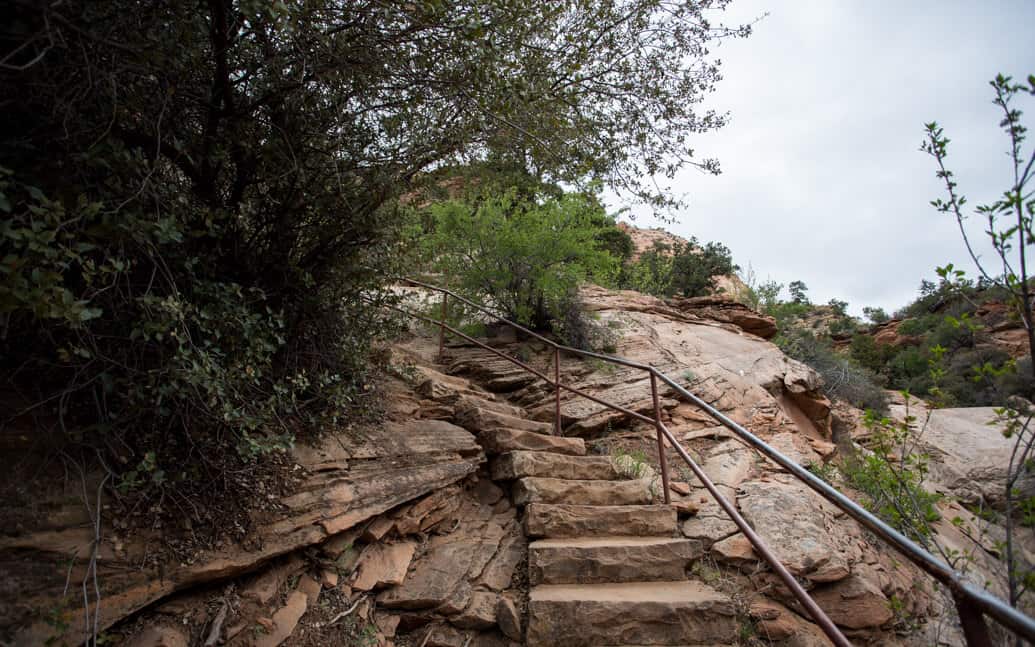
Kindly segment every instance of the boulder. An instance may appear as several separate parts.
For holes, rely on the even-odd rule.
[[[366,591],[402,583],[412,560],[416,549],[416,543],[411,541],[405,541],[393,544],[371,544],[362,553],[357,564],[356,576],[352,584],[353,589]]]
[[[739,506],[744,517],[782,563],[794,574],[814,582],[831,582],[847,577],[850,570],[844,534],[838,531],[833,521],[833,508],[805,485],[789,477],[775,477],[767,481],[753,481],[742,484]]]
[[[513,600],[507,596],[501,596],[498,601],[496,611],[496,620],[503,635],[515,641],[521,641],[522,635],[522,619]]]
[[[893,619],[893,614],[888,600],[876,583],[856,575],[851,575],[839,582],[813,590],[811,594],[816,602],[837,625],[851,629],[878,628]]]

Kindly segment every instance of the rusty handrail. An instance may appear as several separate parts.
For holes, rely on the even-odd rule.
[[[653,366],[618,357],[583,350],[560,344],[505,318],[483,306],[445,288],[403,277],[394,277],[399,281],[441,293],[443,297],[441,321],[393,306],[389,308],[440,327],[440,356],[444,347],[444,333],[448,331],[527,370],[554,387],[556,402],[555,424],[558,434],[561,430],[560,391],[565,390],[657,427],[659,455],[666,504],[670,499],[665,444],[667,440],[762,557],[787,586],[825,633],[837,646],[851,645],[841,632],[770,550],[731,503],[725,498],[662,422],[657,386],[659,378],[680,395],[737,435],[741,440],[771,459],[908,558],[916,565],[949,588],[955,600],[967,644],[973,647],[984,647],[991,644],[983,614],[988,615],[1020,637],[1035,643],[1035,620],[988,593],[966,582],[959,573],[908,538],[714,408]],[[646,371],[650,374],[654,419],[560,383],[560,351]],[[465,334],[446,323],[448,297],[452,297],[544,343],[553,349],[554,379],[527,364]]]

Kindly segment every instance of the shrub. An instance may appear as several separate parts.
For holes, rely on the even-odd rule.
[[[548,330],[560,311],[560,307],[583,282],[591,278],[605,282],[617,272],[618,262],[610,253],[598,247],[597,235],[607,226],[601,206],[594,196],[571,192],[555,197],[538,193],[522,196],[514,187],[497,195],[490,189],[467,198],[433,203],[428,208],[435,227],[426,238],[427,253],[438,269],[457,282],[459,289],[475,298],[489,302],[500,308],[506,317],[541,330]]]
[[[781,349],[790,356],[803,362],[818,372],[822,378],[824,393],[830,397],[846,401],[855,406],[880,412],[886,412],[888,404],[887,396],[879,385],[879,378],[870,371],[857,365],[848,358],[838,354],[831,349],[828,343],[803,330],[793,330],[789,335],[778,338],[777,342]]]
[[[869,411],[864,418],[864,424],[870,431],[870,453],[845,460],[841,470],[849,484],[866,496],[865,504],[868,509],[907,536],[924,544],[931,533],[931,524],[941,518],[936,506],[941,497],[926,490],[924,484],[928,471],[928,458],[926,454],[916,451],[914,437],[909,427],[916,419],[909,415],[899,424]]]

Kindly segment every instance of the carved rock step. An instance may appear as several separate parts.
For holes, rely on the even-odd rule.
[[[525,450],[529,451],[548,452],[578,456],[583,456],[586,452],[584,441],[578,438],[569,438],[546,435],[534,432],[511,429],[494,429],[482,432],[478,436],[478,440],[487,455],[498,455],[508,452]]]
[[[504,428],[534,432],[549,435],[553,433],[555,427],[551,423],[536,421],[495,411],[479,406],[472,406],[459,410],[455,418],[456,423],[468,430],[477,434],[489,430]]]
[[[734,642],[738,629],[734,606],[730,598],[698,582],[685,581],[681,582],[643,582],[583,585],[575,584],[537,586],[530,590],[527,638],[527,647],[594,647],[608,645],[694,645]]]
[[[531,585],[652,581],[685,581],[685,570],[689,564],[703,553],[702,544],[690,540],[668,537],[643,537],[613,536],[609,537],[545,539],[529,543],[529,577]]]
[[[512,480],[525,477],[547,477],[578,480],[615,480],[623,478],[609,457],[591,456],[580,456],[576,457],[539,452],[523,451],[514,451],[500,456],[492,461],[491,467],[493,480]]]
[[[575,537],[623,535],[630,536],[673,536],[678,534],[677,512],[673,507],[664,505],[587,506],[582,505],[533,503],[527,506],[525,513],[525,533],[531,537]]]
[[[532,503],[564,503],[596,506],[648,504],[653,500],[646,481],[640,480],[611,481],[603,480],[573,480],[537,477],[527,477],[515,481],[511,491],[514,504],[521,505]]]

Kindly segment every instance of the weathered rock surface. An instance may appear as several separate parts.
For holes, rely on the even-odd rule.
[[[451,535],[434,538],[427,553],[415,562],[402,584],[387,590],[378,596],[378,601],[384,608],[413,609],[424,609],[436,607],[444,603],[469,579],[477,578],[496,553],[501,539],[505,533],[503,528],[491,520],[459,538]],[[466,599],[460,610],[466,607]]]
[[[721,296],[705,296],[689,298],[675,298],[665,301],[682,314],[706,320],[728,323],[737,327],[746,332],[768,340],[777,335],[777,328],[775,319],[767,315],[763,315],[732,299]]]
[[[847,577],[850,572],[848,547],[832,522],[832,508],[808,487],[788,477],[775,477],[771,480],[743,483],[738,503],[744,517],[786,567],[794,574],[814,582],[832,582]]]
[[[189,563],[173,564],[161,575],[139,568],[147,543],[126,543],[117,553],[108,534],[99,552],[98,573],[102,588],[99,627],[102,631],[116,621],[180,589],[249,572],[271,558],[320,541],[400,504],[457,481],[476,470],[485,458],[473,435],[456,425],[436,420],[411,420],[407,422],[389,422],[363,431],[361,437],[330,434],[315,446],[297,445],[293,456],[307,478],[293,494],[274,499],[273,504],[258,512],[250,550],[237,546],[201,552]],[[72,555],[89,555],[92,533],[83,533],[78,526],[0,539],[0,564],[11,559],[23,564],[28,560],[37,564],[24,581],[10,581],[25,608],[51,608],[61,596]],[[38,644],[56,635],[52,626],[40,621],[19,628],[14,635],[14,643]],[[69,642],[79,642],[82,623],[70,622],[65,637]],[[70,577],[83,579],[86,560],[78,559]]]
[[[529,537],[577,537],[622,535],[637,536],[672,536],[678,532],[676,509],[662,505],[589,506],[581,505],[532,503],[525,509],[525,531]]]
[[[522,505],[533,503],[564,503],[576,505],[591,505],[596,506],[649,504],[653,499],[647,482],[638,480],[601,481],[589,480],[571,480],[541,477],[527,477],[515,481],[512,487],[512,496],[515,504]]]
[[[549,477],[578,480],[613,480],[621,477],[612,460],[608,457],[592,456],[570,456],[541,452],[515,451],[500,455],[490,463],[493,478],[497,480],[511,480],[527,477]]]
[[[674,582],[580,585],[546,585],[537,587],[530,592],[527,643],[530,647],[595,647],[603,645],[695,644],[728,643],[735,639],[738,627],[733,603],[728,597],[700,583],[688,581]]]
[[[578,456],[585,455],[586,451],[584,441],[580,438],[569,438],[547,435],[535,432],[500,428],[487,430],[480,433],[478,438],[488,455],[496,455],[516,451],[531,451],[550,452]]]
[[[1016,439],[1003,437],[1003,425],[991,424],[996,416],[993,407],[949,408],[928,411],[915,400],[911,403],[909,414],[916,417],[914,427],[920,436],[921,447],[929,456],[930,475],[927,480],[940,491],[955,497],[970,505],[980,505],[981,501],[999,508],[1004,502],[1007,468]],[[1028,496],[1035,494],[1035,477],[1026,474],[1015,486]],[[900,420],[905,416],[905,405],[893,404],[891,413]]]
[[[564,538],[538,540],[529,544],[529,577],[531,585],[652,581],[671,581],[684,579],[685,570],[692,560],[701,555],[700,543],[678,538],[614,536],[610,537]]]
[[[405,541],[388,545],[380,543],[370,545],[361,555],[357,564],[357,575],[351,586],[355,589],[366,591],[391,585],[400,584],[404,579],[417,547],[414,541]]]
[[[534,432],[549,435],[553,433],[554,426],[548,423],[531,420],[523,416],[519,417],[515,415],[494,411],[490,409],[472,405],[462,410],[458,411],[455,418],[456,422],[465,428],[477,434],[488,430],[502,428]]]
[[[841,582],[814,590],[810,593],[820,606],[836,624],[846,628],[857,629],[881,626],[892,619],[893,614],[887,599],[876,583],[853,574]]]

